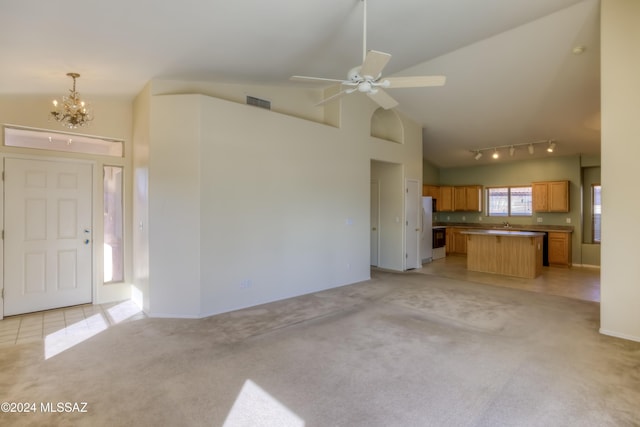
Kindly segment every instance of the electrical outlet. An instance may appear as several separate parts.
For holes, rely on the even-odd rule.
[[[543,218],[541,217],[537,217],[537,221],[538,223],[542,223],[543,222]]]
[[[569,217],[566,218],[566,223],[570,224],[571,222],[571,218]]]
[[[450,219],[450,216],[447,216],[447,221],[451,220]]]
[[[462,216],[462,221],[466,221],[466,216]]]
[[[249,279],[245,279],[240,282],[240,288],[243,289],[247,289],[251,287],[252,285],[252,281]]]
[[[479,216],[478,219],[478,221],[482,221],[482,216]]]

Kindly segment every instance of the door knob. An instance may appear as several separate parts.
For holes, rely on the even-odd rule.
[[[84,242],[85,245],[88,245],[90,241],[89,239],[85,239]]]
[[[373,226],[372,231],[376,231],[377,229],[378,228],[374,227]]]

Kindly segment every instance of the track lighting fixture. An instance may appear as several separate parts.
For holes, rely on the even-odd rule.
[[[556,145],[556,141],[547,139],[548,140],[543,140],[525,143],[504,145],[492,147],[488,147],[477,149],[470,150],[474,155],[474,160],[479,160],[483,155],[483,151],[489,151],[493,150],[492,157],[494,159],[498,159],[500,156],[499,149],[508,149],[509,154],[511,157],[515,157],[518,147],[525,147],[526,145],[529,154],[533,155],[535,150],[534,147],[537,144],[547,144],[547,150],[549,153],[553,153],[555,149]]]

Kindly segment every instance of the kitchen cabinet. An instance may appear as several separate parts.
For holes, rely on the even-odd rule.
[[[548,261],[550,266],[560,266],[569,267],[571,264],[571,233],[557,232],[548,232]]]
[[[454,187],[454,211],[467,211],[482,212],[482,186],[473,185],[471,186],[460,186]]]
[[[536,182],[532,183],[532,206],[534,212],[569,212],[569,181],[549,181],[547,182]]]
[[[423,184],[423,189],[422,193],[423,197],[432,197],[432,198],[437,200],[439,199],[440,191],[440,187],[438,186],[431,185],[425,184],[424,186]]]
[[[467,254],[467,236],[461,232],[467,231],[466,229],[456,228],[447,228],[446,245],[446,252],[450,254]]]
[[[469,230],[464,234],[468,236],[467,245],[468,250],[467,263],[467,270],[485,272],[525,278],[536,278],[542,273],[543,263],[543,239],[544,233],[534,232],[495,230]]]
[[[454,187],[450,186],[440,186],[439,193],[440,193],[440,197],[437,204],[437,211],[454,211]]]

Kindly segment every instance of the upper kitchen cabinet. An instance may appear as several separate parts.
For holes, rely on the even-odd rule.
[[[532,183],[532,197],[533,211],[538,212],[569,212],[569,181],[550,181],[546,182],[536,182]]]
[[[454,187],[450,186],[440,186],[439,192],[440,196],[437,206],[437,211],[454,211]]]
[[[472,185],[470,186],[460,186],[454,187],[454,211],[467,211],[482,212],[482,186],[476,185]]]
[[[424,184],[422,193],[423,197],[431,197],[434,199],[439,199],[440,191],[440,190],[439,186]]]

